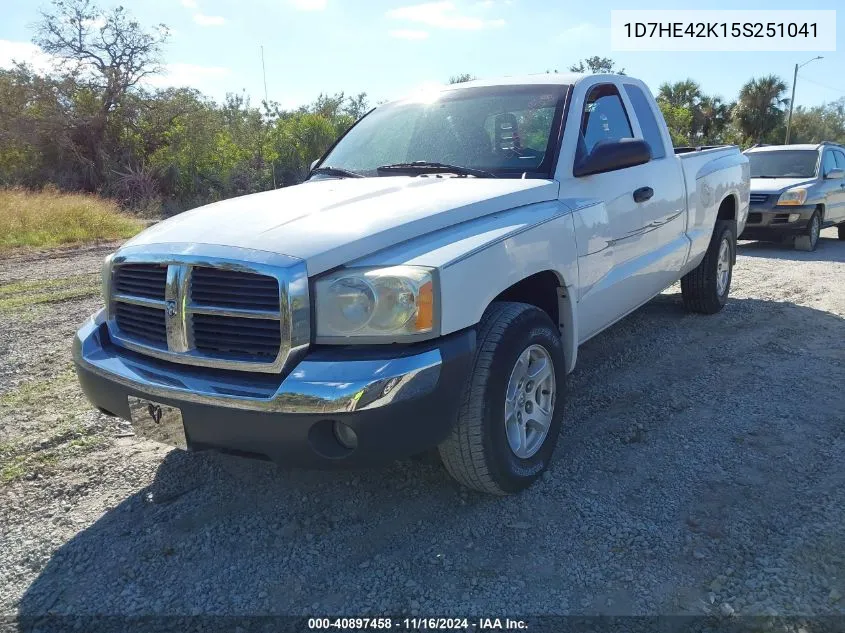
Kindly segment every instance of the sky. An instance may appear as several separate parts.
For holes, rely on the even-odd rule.
[[[777,73],[791,86],[794,65],[820,54],[825,57],[800,69],[795,104],[811,106],[845,97],[845,4],[837,14],[837,52],[612,52],[610,44],[610,9],[698,9],[703,4],[689,0],[650,0],[642,5],[618,0],[436,0],[429,2],[411,0],[125,0],[121,3],[144,25],[165,23],[172,32],[163,54],[166,74],[153,78],[153,86],[189,85],[220,101],[228,92],[246,93],[256,105],[265,96],[260,53],[263,45],[268,97],[288,109],[311,102],[321,93],[368,93],[371,103],[399,97],[420,87],[445,82],[452,75],[466,72],[481,78],[565,70],[580,58],[596,55],[612,57],[630,75],[643,79],[655,93],[662,82],[694,78],[706,93],[733,100],[744,82],[754,76]],[[40,9],[49,5],[43,0],[0,0],[0,67],[8,67],[14,58],[43,66],[50,61],[30,42]],[[708,9],[837,9],[838,1],[789,3],[783,0],[714,0],[705,4]],[[97,0],[100,7],[115,6],[112,0]]]

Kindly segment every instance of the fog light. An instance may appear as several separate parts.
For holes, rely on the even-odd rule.
[[[333,428],[334,436],[340,444],[346,448],[351,450],[356,448],[358,443],[357,435],[351,427],[340,422],[334,421]]]
[[[788,219],[790,223],[797,222],[800,218],[800,214],[794,213],[789,215]]]

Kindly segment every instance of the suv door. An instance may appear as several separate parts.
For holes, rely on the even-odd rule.
[[[834,204],[831,213],[827,214],[827,219],[835,223],[840,223],[845,222],[845,178],[828,181],[833,185],[838,184],[838,193],[835,185],[832,189],[832,195],[834,198]],[[836,164],[836,167],[845,171],[845,150],[836,148],[832,150]]]
[[[842,214],[843,195],[842,194],[843,190],[841,186],[845,181],[841,179],[827,179],[827,175],[833,170],[839,168],[836,162],[835,149],[826,147],[822,156],[820,175],[821,179],[818,183],[821,195],[818,197],[823,200],[824,206],[824,223],[833,222],[839,222],[839,218]]]

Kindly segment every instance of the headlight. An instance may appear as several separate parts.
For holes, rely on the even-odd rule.
[[[776,205],[803,205],[807,197],[807,190],[803,188],[794,188],[788,190],[781,194]]]
[[[410,265],[375,269],[350,269],[338,271],[317,280],[315,286],[316,333],[318,340],[358,337],[376,337],[388,340],[414,338],[435,333],[435,278],[430,269]]]
[[[107,255],[103,262],[101,272],[101,293],[106,307],[108,307],[110,298],[110,292],[112,273],[112,264],[115,253]]]

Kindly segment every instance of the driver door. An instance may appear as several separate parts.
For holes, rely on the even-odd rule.
[[[578,251],[580,296],[579,303],[579,332],[582,342],[635,308],[645,300],[640,282],[632,271],[632,265],[647,254],[647,244],[642,235],[645,218],[643,205],[634,200],[635,191],[648,185],[653,173],[648,164],[568,179],[561,186],[561,195],[566,198],[603,200],[603,204],[580,209],[573,214]],[[594,85],[588,92],[580,114],[580,134],[575,159],[575,165],[601,141],[635,137],[631,120],[617,86],[612,83]]]

